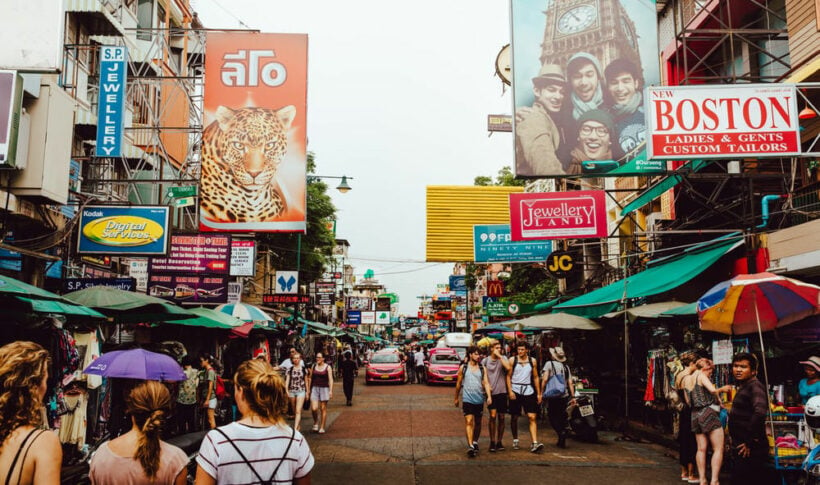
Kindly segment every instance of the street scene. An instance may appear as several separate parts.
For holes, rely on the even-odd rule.
[[[3,0],[0,11],[0,481],[25,485],[214,484],[440,484],[497,481],[502,483],[820,485],[820,3],[807,0],[423,0],[403,5],[382,0]]]

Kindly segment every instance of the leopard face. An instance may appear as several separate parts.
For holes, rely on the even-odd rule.
[[[296,113],[295,106],[289,106],[276,110],[264,108],[249,108],[233,109],[221,106],[216,110],[216,120],[204,130],[202,143],[201,210],[206,218],[221,222],[264,222],[280,216],[286,209],[286,203],[276,180],[277,169],[287,151],[288,133]]]

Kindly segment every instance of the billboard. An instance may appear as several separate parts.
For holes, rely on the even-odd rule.
[[[796,89],[795,85],[770,84],[735,84],[728,85],[652,87],[647,90],[647,122],[649,130],[648,153],[651,158],[680,160],[687,159],[756,157],[799,155],[800,151],[799,125]]]
[[[202,174],[200,180],[200,229],[204,231],[259,232],[304,232],[306,228],[306,148],[307,34],[265,34],[249,32],[208,32],[206,41],[204,103],[205,118],[202,145]]]
[[[605,201],[605,190],[597,191],[582,191],[516,194],[510,194],[511,234],[513,241],[524,241],[550,239],[588,238],[600,238],[608,236]]]
[[[474,225],[474,262],[479,263],[504,262],[544,262],[552,250],[552,243],[528,242],[516,242],[512,240],[510,226],[509,224],[498,224],[494,225]]]
[[[431,262],[456,262],[473,260],[473,226],[477,224],[508,224],[510,219],[509,208],[509,194],[523,192],[524,187],[498,186],[427,186],[426,246],[426,261]]]
[[[168,273],[195,274],[228,275],[230,269],[231,235],[192,234],[188,235],[172,235],[170,248],[167,258],[149,258],[149,270],[150,274],[159,273]]]
[[[659,83],[656,6],[654,0],[593,0],[582,2],[571,0],[511,0],[512,29],[515,166],[516,177],[598,176],[611,171],[638,173],[665,169],[663,163],[647,161],[645,151],[645,124],[643,90],[645,86]]]
[[[125,46],[100,46],[100,69],[98,109],[97,114],[98,118],[97,127],[95,157],[120,157],[122,153],[123,137],[123,124],[125,109],[127,66],[127,51]]]
[[[168,274],[153,274],[149,274],[147,294],[177,303],[226,303],[228,295],[227,288],[228,283],[226,276]]]
[[[80,212],[77,254],[147,255],[163,255],[167,253],[169,240],[168,226],[169,222],[169,207],[135,206],[87,206]]]
[[[230,276],[253,276],[255,272],[255,240],[247,240],[233,239],[231,243],[230,272]]]

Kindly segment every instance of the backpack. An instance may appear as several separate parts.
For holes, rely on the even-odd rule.
[[[480,379],[483,384],[485,373],[485,369],[483,364],[479,362],[478,364],[480,369]],[[463,362],[460,367],[459,371],[462,375],[463,376],[468,366],[468,362]]]
[[[566,379],[563,369],[561,374],[556,373],[555,370],[554,362],[550,361],[552,372],[545,386],[542,394],[542,398],[549,399],[562,397],[567,393]]]
[[[224,380],[221,376],[217,376],[215,381],[215,385],[214,389],[215,395],[218,400],[222,400],[227,397],[227,393]]]
[[[518,363],[518,357],[517,355],[512,358],[513,362],[511,368],[511,376],[514,375],[515,368]],[[537,368],[534,357],[528,356],[530,364],[535,371]],[[533,373],[534,372],[530,372],[530,384],[535,391],[535,385]]]

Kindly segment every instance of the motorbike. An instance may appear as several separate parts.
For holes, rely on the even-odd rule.
[[[196,472],[196,461],[201,443],[207,431],[200,431],[177,436],[164,440],[170,444],[176,446],[184,451],[189,459],[187,467],[187,482],[193,485]],[[61,485],[85,485],[90,484],[89,474],[90,468],[90,462],[93,455],[93,451],[89,451],[84,459],[70,466],[63,467],[61,471]]]
[[[570,404],[567,409],[570,429],[576,438],[582,441],[593,443],[598,442],[598,420],[596,416],[591,398],[586,395],[582,394],[575,399],[575,404]]]

